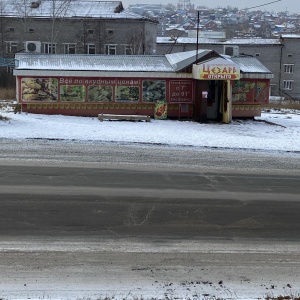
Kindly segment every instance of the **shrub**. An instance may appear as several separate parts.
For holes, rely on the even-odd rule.
[[[300,101],[294,100],[284,100],[280,101],[272,101],[268,104],[263,104],[261,105],[262,109],[291,109],[300,110]]]
[[[0,116],[0,121],[6,121],[10,119],[1,115]]]
[[[12,100],[16,99],[16,92],[15,88],[0,88],[0,99],[3,100]]]

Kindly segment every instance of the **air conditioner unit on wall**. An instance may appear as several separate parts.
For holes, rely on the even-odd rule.
[[[39,41],[26,41],[26,42],[25,46],[26,52],[33,53],[40,53],[41,51],[41,42]]]
[[[224,45],[224,54],[227,55],[232,56],[234,57],[239,56],[239,46],[226,45],[225,47]]]

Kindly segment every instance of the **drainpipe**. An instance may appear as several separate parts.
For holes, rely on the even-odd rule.
[[[143,40],[142,51],[143,53],[141,54],[145,55],[146,51],[146,38],[145,31],[146,31],[145,27],[145,23],[144,21],[143,28]]]
[[[279,74],[279,93],[281,97],[282,95],[281,83],[282,79],[281,81],[282,73],[282,68],[283,52],[284,44],[281,45],[280,54],[280,59]],[[283,39],[282,40],[283,42]]]

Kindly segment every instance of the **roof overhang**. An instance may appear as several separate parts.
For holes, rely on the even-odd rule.
[[[272,79],[274,78],[274,74],[270,73],[241,73],[241,74],[240,78],[243,79]]]
[[[72,70],[68,71],[60,70],[37,70],[19,69],[15,69],[12,73],[16,76],[46,76],[69,77],[67,76],[74,77],[126,77],[143,78],[147,77],[152,78],[192,78],[192,73],[185,73],[163,72],[116,72],[94,71],[81,71]]]

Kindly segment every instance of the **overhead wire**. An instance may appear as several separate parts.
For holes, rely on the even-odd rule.
[[[281,0],[277,0],[263,4],[252,7],[247,8],[243,9],[240,10],[247,10],[256,8],[264,6],[278,2],[283,1]]]

